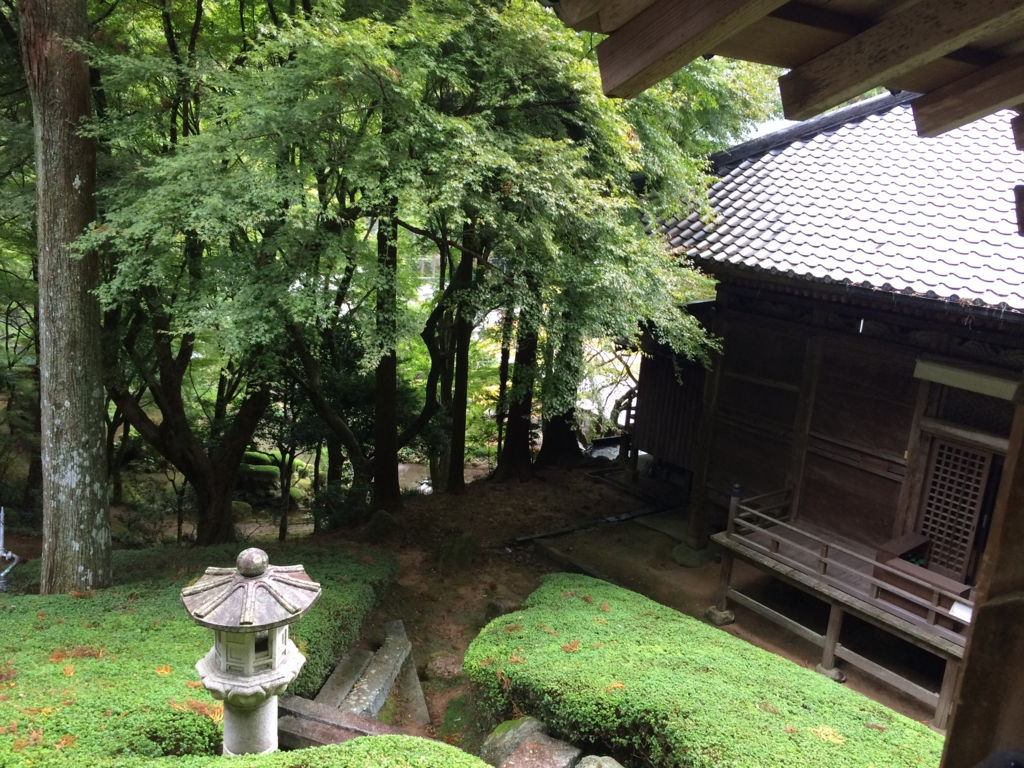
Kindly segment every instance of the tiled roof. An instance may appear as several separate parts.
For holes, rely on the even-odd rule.
[[[1009,123],[1012,113],[1003,111],[933,139],[918,138],[906,98],[885,97],[804,123],[720,153],[711,159],[721,179],[708,192],[718,220],[708,226],[695,215],[661,225],[671,245],[713,271],[718,262],[807,279],[1024,312],[1024,238],[1017,234],[1013,187],[1024,182],[1024,154],[1015,149]]]

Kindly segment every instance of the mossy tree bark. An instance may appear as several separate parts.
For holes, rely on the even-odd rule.
[[[531,478],[533,473],[530,436],[532,424],[533,395],[538,347],[538,334],[536,323],[530,321],[528,312],[525,308],[520,312],[515,359],[512,376],[511,397],[508,409],[505,439],[494,476],[497,481],[513,479],[526,480]]]
[[[453,280],[456,290],[462,292],[457,307],[454,335],[454,371],[451,407],[451,428],[450,455],[446,490],[450,493],[461,494],[465,489],[465,457],[469,367],[469,356],[473,327],[472,310],[465,295],[472,287],[474,257],[469,253],[463,251]],[[469,248],[477,251],[478,245],[471,226],[464,227],[463,243]]]
[[[110,584],[110,531],[108,515],[100,309],[92,290],[99,284],[98,253],[74,254],[70,246],[95,218],[96,147],[94,140],[78,135],[78,128],[91,114],[88,62],[71,44],[86,40],[88,24],[85,0],[21,0],[19,17],[24,67],[32,99],[35,132],[39,276],[38,293],[44,538],[41,593],[50,594],[101,587]]]

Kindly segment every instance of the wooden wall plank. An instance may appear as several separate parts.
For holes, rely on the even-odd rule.
[[[796,417],[794,425],[794,437],[791,449],[791,469],[788,484],[792,491],[790,511],[791,519],[795,522],[799,517],[807,449],[820,366],[823,352],[823,340],[820,335],[808,340]]]
[[[1016,0],[923,0],[886,17],[869,29],[793,70],[779,79],[785,117],[795,120],[807,119],[869,90],[915,70],[930,62],[995,32],[1007,25],[1024,20],[1024,4]]]
[[[1024,54],[1012,57],[927,93],[911,102],[918,134],[923,137],[933,137],[966,124],[1000,109],[1016,105],[1024,101]]]
[[[929,404],[934,409],[934,396],[932,390],[937,388],[927,381],[921,381],[908,443],[906,472],[901,490],[892,535],[894,539],[914,530],[931,446],[931,436],[921,431],[921,420],[929,411]]]
[[[609,96],[628,98],[634,96],[663,79],[703,54],[708,53],[717,45],[748,25],[784,4],[786,0],[658,0],[597,46],[597,51],[604,92]]]

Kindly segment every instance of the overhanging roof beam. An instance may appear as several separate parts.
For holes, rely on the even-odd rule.
[[[793,70],[779,79],[785,117],[795,120],[803,120],[832,108],[879,85],[883,85],[926,64],[996,32],[1007,26],[1024,20],[1024,4],[1017,0],[923,0],[887,17],[867,30]]]
[[[628,21],[611,36],[596,46],[604,91],[608,96],[628,98],[634,96],[663,79],[703,54],[711,52],[715,46],[784,4],[786,0],[658,0]]]
[[[1017,105],[1024,101],[1024,54],[1014,56],[927,93],[911,102],[918,134],[927,137],[932,137],[961,126],[1000,109]]]

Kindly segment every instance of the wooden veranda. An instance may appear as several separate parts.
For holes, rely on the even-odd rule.
[[[839,681],[845,677],[834,665],[838,658],[880,679],[935,709],[934,728],[946,728],[966,639],[965,630],[974,607],[970,589],[922,570],[921,574],[908,572],[906,561],[894,556],[890,561],[881,560],[877,551],[806,522],[793,523],[789,519],[790,490],[782,490],[741,500],[736,489],[730,507],[727,530],[711,537],[722,550],[723,561],[717,602],[708,617],[720,623],[731,620],[730,600],[780,625],[823,649],[818,671]],[[944,660],[945,670],[940,691],[932,691],[842,645],[840,637],[844,615],[854,616]],[[830,612],[826,634],[821,634],[737,590],[732,584],[732,565],[737,559],[829,604]]]

